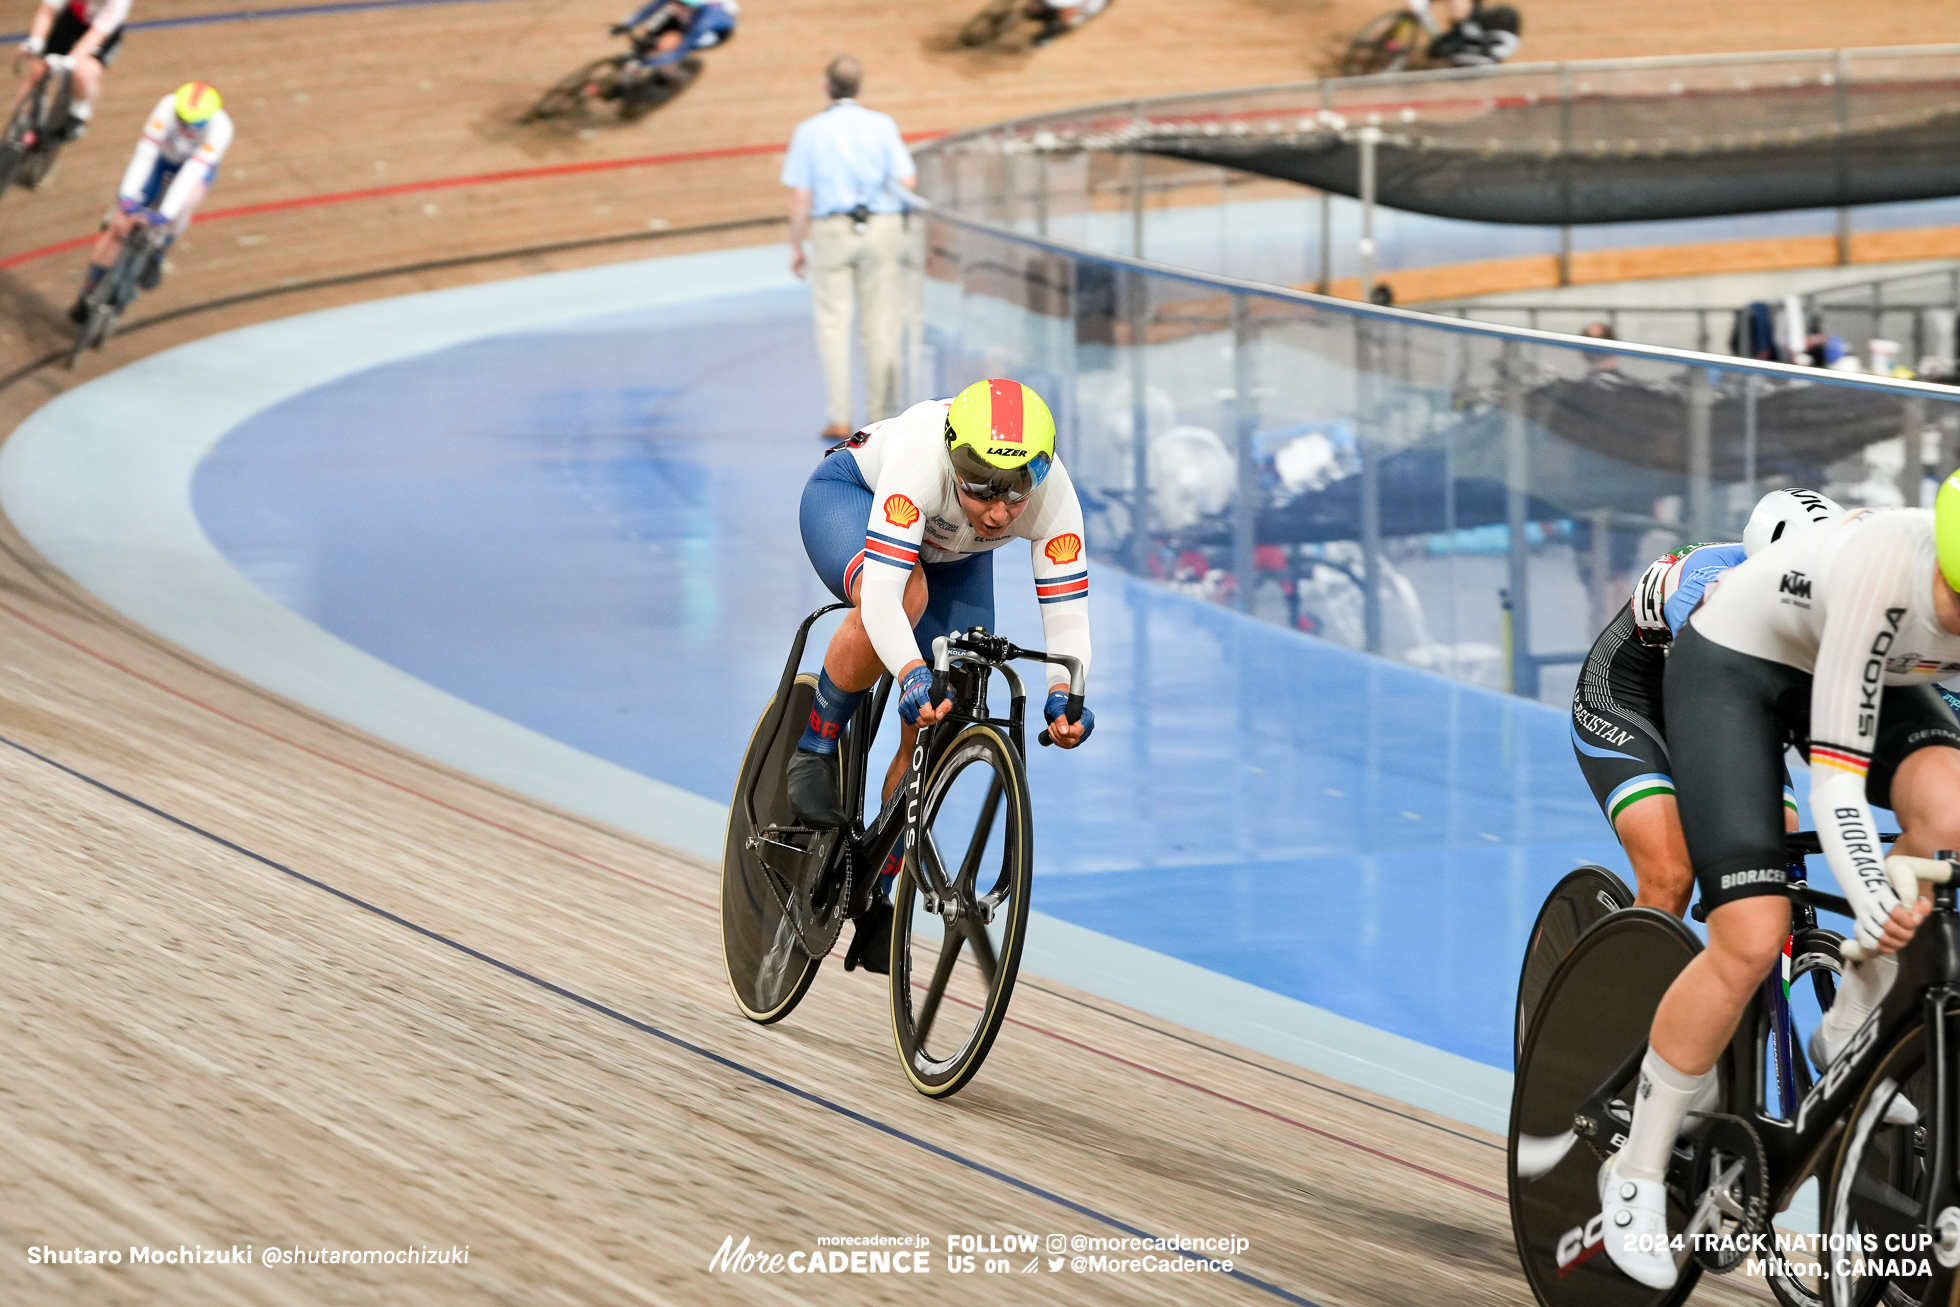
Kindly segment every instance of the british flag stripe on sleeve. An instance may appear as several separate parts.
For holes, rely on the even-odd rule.
[[[917,560],[919,551],[916,544],[903,539],[867,530],[864,555],[867,560],[875,560],[904,570],[909,573]]]
[[[1085,569],[1065,576],[1057,577],[1038,583],[1036,587],[1038,601],[1043,605],[1064,602],[1087,596],[1088,591],[1088,574]]]

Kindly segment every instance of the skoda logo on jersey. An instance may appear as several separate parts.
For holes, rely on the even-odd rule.
[[[1779,593],[1791,596],[1796,599],[1807,601],[1812,598],[1812,581],[1803,572],[1794,570],[1785,573],[1779,583]]]

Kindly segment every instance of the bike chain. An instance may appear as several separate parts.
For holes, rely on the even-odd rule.
[[[1768,1175],[1765,1152],[1753,1126],[1742,1117],[1726,1113],[1704,1112],[1688,1114],[1710,1125],[1697,1145],[1694,1188],[1690,1193],[1690,1221],[1699,1213],[1707,1193],[1706,1159],[1718,1140],[1724,1149],[1739,1156],[1744,1168],[1739,1180],[1742,1196],[1742,1214],[1728,1217],[1738,1223],[1725,1237],[1730,1245],[1724,1248],[1695,1247],[1693,1258],[1706,1269],[1719,1274],[1731,1271],[1753,1252],[1753,1240],[1769,1229],[1767,1198]]]

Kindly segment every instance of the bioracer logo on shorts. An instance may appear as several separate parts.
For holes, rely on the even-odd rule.
[[[1720,887],[1725,890],[1756,884],[1784,884],[1786,880],[1786,868],[1778,867],[1753,869],[1725,874],[1720,879]]]

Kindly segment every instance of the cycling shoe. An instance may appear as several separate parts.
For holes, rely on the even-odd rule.
[[[792,755],[787,768],[787,790],[792,812],[800,823],[818,829],[839,828],[848,823],[839,798],[838,763],[836,753],[820,754],[798,748]]]
[[[88,321],[89,311],[86,295],[79,297],[69,310],[67,315],[70,322],[78,326],[84,325]]]
[[[1821,1027],[1811,1035],[1807,1043],[1807,1049],[1813,1065],[1820,1076],[1839,1054],[1842,1046],[1833,1046]],[[1902,1093],[1897,1093],[1888,1104],[1883,1118],[1884,1124],[1896,1126],[1912,1126],[1918,1123],[1920,1114],[1915,1104]]]
[[[139,276],[138,284],[140,288],[146,291],[156,290],[162,279],[164,271],[163,256],[159,253],[149,259]]]
[[[1599,1185],[1602,1208],[1602,1237],[1607,1254],[1616,1267],[1630,1278],[1649,1288],[1664,1289],[1674,1286],[1679,1272],[1669,1246],[1666,1212],[1666,1189],[1663,1182],[1620,1178],[1614,1172],[1614,1158],[1609,1158],[1600,1166]]]
[[[892,927],[894,912],[892,903],[887,898],[879,897],[873,899],[867,911],[855,920],[854,936],[845,956],[844,967],[848,971],[861,967],[872,974],[888,974]]]

